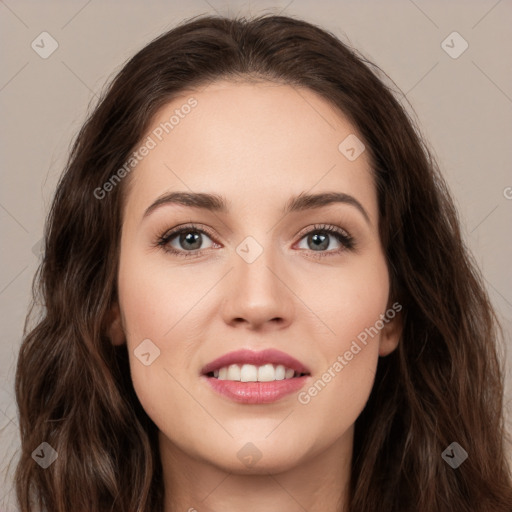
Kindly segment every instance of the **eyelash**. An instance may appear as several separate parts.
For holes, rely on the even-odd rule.
[[[311,230],[301,234],[300,240],[311,234],[320,232],[332,235],[342,244],[343,248],[335,250],[325,251],[314,251],[310,250],[310,252],[315,253],[314,257],[321,258],[336,255],[345,250],[353,250],[355,247],[355,239],[344,230],[331,225],[320,224],[315,224]],[[182,233],[195,232],[205,234],[213,239],[213,235],[207,229],[199,227],[192,223],[182,227],[167,231],[158,237],[154,245],[161,248],[166,252],[183,258],[197,257],[203,249],[197,249],[193,251],[188,251],[178,250],[171,248],[167,245],[171,240]]]

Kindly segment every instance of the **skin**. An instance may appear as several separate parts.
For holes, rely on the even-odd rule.
[[[360,332],[373,325],[390,306],[388,269],[379,237],[377,195],[367,151],[351,162],[337,149],[341,141],[358,130],[313,91],[265,82],[255,83],[222,81],[182,95],[163,107],[152,122],[146,137],[192,96],[199,102],[132,171],[124,209],[118,279],[118,302],[112,310],[111,337],[114,344],[128,343],[133,388],[147,413],[158,427],[166,494],[165,512],[184,511],[335,511],[346,507],[353,442],[354,424],[370,396],[378,359],[396,349],[400,334],[400,315],[395,316],[308,404],[299,403],[296,392],[268,405],[239,404],[213,392],[200,378],[201,367],[227,352],[243,348],[257,351],[268,348],[283,350],[308,366],[313,383],[347,351]],[[198,257],[184,258],[166,252],[154,242],[171,228],[190,222],[210,229],[214,236],[203,235]],[[165,204],[143,219],[144,212],[164,191],[210,192],[224,195],[231,205],[228,214],[184,206]],[[337,203],[284,216],[281,211],[292,195],[332,191],[350,194],[362,204],[370,221],[353,205]],[[307,233],[317,224],[335,225],[350,233],[357,243],[354,250],[347,249],[329,233],[329,246],[317,252]],[[262,255],[249,264],[235,250],[248,235],[263,247]],[[133,353],[144,339],[151,339],[161,354],[147,367]],[[249,442],[261,453],[261,459],[250,468],[236,454]],[[177,235],[170,244],[183,252],[192,251]]]

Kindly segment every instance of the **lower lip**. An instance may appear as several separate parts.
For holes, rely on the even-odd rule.
[[[266,382],[247,382],[223,380],[210,377],[204,377],[212,388],[218,393],[229,398],[234,401],[246,404],[263,404],[275,402],[285,396],[298,391],[305,385],[309,375],[288,379]]]

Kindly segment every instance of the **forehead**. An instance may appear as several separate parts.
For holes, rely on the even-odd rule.
[[[152,147],[132,171],[127,204],[129,210],[142,210],[161,193],[174,190],[219,193],[227,197],[238,210],[259,208],[268,202],[270,208],[280,209],[290,196],[305,192],[311,193],[335,190],[357,196],[366,206],[371,216],[376,216],[376,195],[368,152],[364,151],[354,161],[346,157],[344,141],[354,142],[362,139],[357,130],[344,116],[327,101],[309,89],[267,82],[254,83],[221,81],[209,85],[201,89],[183,93],[161,108],[154,117],[141,143]]]

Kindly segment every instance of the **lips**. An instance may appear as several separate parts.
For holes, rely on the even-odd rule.
[[[209,363],[202,368],[201,374],[207,376],[220,369],[235,364],[240,366],[247,364],[257,366],[262,366],[267,364],[280,365],[294,370],[299,375],[304,374],[309,375],[310,371],[305,365],[290,355],[275,349],[268,349],[257,352],[243,349],[237,351],[231,352],[220,357]]]
[[[303,388],[312,378],[309,369],[302,363],[286,353],[273,349],[269,349],[258,352],[247,350],[241,350],[229,353],[207,364],[201,371],[201,380],[212,390],[230,401],[245,404],[268,404],[279,401]]]

